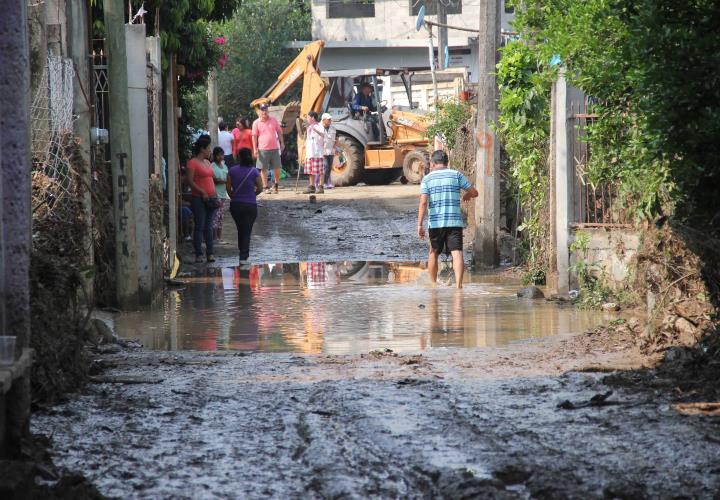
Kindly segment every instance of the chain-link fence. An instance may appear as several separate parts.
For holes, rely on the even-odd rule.
[[[69,197],[72,205],[79,198],[77,193],[79,177],[73,168],[72,158],[77,145],[76,139],[73,133],[73,85],[74,71],[71,59],[50,55],[33,99],[31,110],[32,143],[31,147],[32,161],[32,211],[35,219],[52,217],[59,210],[67,204],[62,201]]]

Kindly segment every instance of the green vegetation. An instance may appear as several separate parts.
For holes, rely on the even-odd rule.
[[[439,102],[436,107],[433,121],[429,126],[427,132],[427,137],[431,144],[432,144],[436,135],[444,138],[450,150],[455,148],[459,135],[472,116],[472,107],[469,103],[461,101],[457,99],[446,99]]]
[[[233,117],[250,114],[250,101],[259,97],[273,84],[278,76],[297,54],[297,50],[287,48],[288,42],[296,40],[311,40],[310,0],[245,0],[233,17],[219,27],[227,41],[228,58],[225,67],[218,75],[220,115],[229,121],[234,121]]]
[[[720,142],[720,51],[715,47],[720,16],[720,3],[716,0],[584,0],[512,0],[516,11],[515,29],[522,40],[507,44],[498,67],[501,118],[497,127],[510,161],[510,172],[522,204],[524,241],[527,247],[527,263],[532,273],[546,265],[544,253],[546,235],[542,222],[547,209],[547,165],[550,87],[557,70],[548,63],[558,55],[569,82],[593,98],[590,112],[599,115],[585,130],[592,154],[585,168],[590,183],[608,182],[618,187],[618,205],[638,222],[669,213],[709,232],[720,232],[716,194],[720,186]]]
[[[528,269],[524,281],[537,284],[544,283],[547,264],[548,213],[548,173],[547,158],[549,150],[550,115],[550,89],[554,73],[545,67],[531,47],[519,42],[512,42],[504,49],[502,61],[498,68],[497,76],[500,93],[500,104],[501,114],[497,131],[509,160],[509,173],[523,213],[523,222],[517,228],[523,235],[523,248]]]
[[[603,270],[596,264],[588,263],[588,254],[590,239],[590,234],[579,231],[575,234],[575,238],[570,247],[570,252],[578,255],[577,261],[572,265],[570,270],[577,278],[580,289],[577,303],[579,307],[584,308],[595,309],[600,307],[612,297],[612,290],[608,285]]]

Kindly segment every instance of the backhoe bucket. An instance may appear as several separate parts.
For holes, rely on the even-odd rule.
[[[268,109],[269,115],[276,119],[281,125],[283,134],[288,134],[294,130],[296,125],[296,121],[300,113],[300,102],[291,102],[286,105],[278,106],[270,106]]]

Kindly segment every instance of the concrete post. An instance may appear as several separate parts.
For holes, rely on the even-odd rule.
[[[149,55],[149,66],[151,73],[152,88],[148,91],[152,93],[152,136],[153,140],[152,149],[152,172],[159,177],[161,176],[163,150],[162,145],[162,88],[161,45],[159,37],[146,37],[146,50]]]
[[[74,132],[79,142],[79,155],[82,160],[80,164],[73,165],[77,172],[82,178],[84,186],[83,191],[83,215],[85,223],[85,233],[83,237],[82,247],[86,266],[90,267],[94,265],[94,248],[92,236],[92,195],[89,187],[92,183],[91,174],[91,132],[92,114],[90,102],[91,78],[90,79],[88,14],[86,0],[68,0],[66,4],[67,33],[69,54],[72,59],[75,67],[74,94]],[[94,279],[88,278],[83,280],[85,288],[92,304]]]
[[[54,56],[65,56],[68,54],[67,45],[67,31],[64,27],[67,25],[65,0],[46,0],[46,13],[47,17],[46,21],[47,37],[47,48]]]
[[[555,98],[553,103],[552,116],[555,140],[554,147],[555,165],[554,163],[555,233],[556,267],[557,275],[557,293],[561,295],[567,294],[569,290],[569,250],[568,246],[569,238],[569,201],[570,197],[569,182],[571,167],[568,151],[568,114],[567,110],[568,96],[564,70],[561,70],[558,79],[554,84],[553,94]]]
[[[113,185],[116,256],[115,268],[116,274],[116,301],[123,310],[136,307],[138,299],[138,273],[136,239],[135,203],[133,193],[133,173],[128,94],[128,66],[126,50],[126,38],[124,4],[121,0],[104,0],[104,17],[107,37],[109,92],[110,130],[109,128]]]
[[[555,169],[556,155],[556,122],[555,117],[556,95],[556,85],[554,84],[551,89],[551,104],[550,102],[551,115],[548,163],[548,185],[549,183],[548,203],[549,211],[548,216],[550,221],[548,235],[548,256],[546,278],[546,284],[548,292],[553,295],[558,293],[557,251],[556,245],[557,241],[556,210],[556,173]]]
[[[143,302],[149,302],[152,294],[152,256],[150,226],[150,163],[149,142],[150,136],[148,123],[147,64],[145,26],[140,24],[125,26],[126,35],[127,81],[128,107],[130,128],[131,160],[133,176],[132,191],[135,213],[135,227],[137,250],[137,272],[140,297]]]
[[[500,16],[501,0],[480,0],[480,27],[478,39],[479,48],[478,101],[476,128],[476,136],[478,143],[476,166],[476,184],[479,194],[475,201],[475,216],[476,220],[474,250],[474,261],[478,266],[489,267],[496,266],[499,260],[497,246],[497,233],[499,222],[500,161],[499,144],[491,127],[497,120],[498,115],[497,100],[498,93],[495,75],[500,39]]]
[[[218,146],[218,100],[217,77],[216,70],[211,70],[208,77],[208,129],[212,142],[212,147]]]
[[[448,28],[439,26],[438,29],[438,63],[440,71],[444,70],[449,65],[445,58],[445,49],[448,45]],[[436,0],[437,4],[437,22],[441,24],[447,24],[447,9],[445,3],[440,0]]]
[[[151,190],[155,193],[151,196],[151,200],[156,200],[156,205],[151,207],[151,210],[158,210],[159,214],[151,214],[150,221],[150,238],[152,254],[152,291],[157,290],[163,286],[164,270],[164,247],[168,232],[164,226],[163,207],[165,206],[164,195],[166,188],[166,180],[162,165],[163,152],[162,145],[162,77],[161,44],[159,36],[146,37],[145,48],[148,55],[148,97],[152,106],[149,108],[150,114],[150,131]]]
[[[177,246],[177,229],[178,217],[177,194],[178,188],[177,183],[179,168],[178,158],[177,121],[175,95],[175,56],[170,59],[168,70],[165,79],[165,102],[167,161],[167,184],[168,220],[168,235],[170,266],[174,263]]]
[[[31,98],[36,95],[43,75],[43,71],[47,64],[47,33],[46,22],[47,18],[45,2],[36,2],[28,6],[28,25],[30,52]]]
[[[1,67],[13,69],[4,72],[0,82],[0,150],[2,154],[2,196],[0,200],[2,255],[2,279],[4,311],[3,335],[16,335],[16,359],[29,359],[28,349],[30,338],[30,285],[29,280],[31,249],[30,124],[30,72],[28,32],[27,3],[10,0],[0,0],[0,57]],[[4,409],[4,415],[0,422],[0,453],[5,453],[9,449],[19,450],[20,438],[28,431],[30,400],[29,362],[21,366],[17,363],[14,373],[0,372],[0,379],[11,380],[11,388],[7,395],[3,394],[6,383],[0,391],[0,408]]]

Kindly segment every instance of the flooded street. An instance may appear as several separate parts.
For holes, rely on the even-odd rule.
[[[446,269],[437,288],[428,284],[422,260],[426,245],[413,236],[416,186],[337,190],[323,201],[321,212],[305,198],[286,193],[263,201],[249,266],[238,267],[230,222],[215,267],[185,266],[182,286],[166,291],[152,309],[113,316],[113,328],[124,339],[138,339],[145,348],[129,349],[113,345],[97,351],[95,381],[57,406],[39,409],[33,416],[32,431],[52,437],[51,455],[58,465],[83,473],[106,496],[118,498],[353,498],[448,498],[546,499],[565,498],[716,498],[720,487],[720,447],[717,418],[682,415],[673,409],[669,390],[632,387],[623,381],[648,362],[624,330],[592,330],[614,318],[545,301],[516,298],[519,281],[507,276],[470,273],[461,292],[448,286]]]
[[[445,286],[431,287],[423,263],[346,261],[339,263],[270,264],[207,270],[205,276],[188,278],[184,288],[167,292],[154,309],[115,316],[115,329],[128,339],[135,339],[148,348],[163,350],[228,350],[341,354],[357,354],[379,349],[391,349],[395,352],[409,353],[442,347],[492,347],[526,339],[581,333],[613,317],[599,313],[541,301],[518,300],[515,292],[521,286],[519,280],[488,275],[469,275],[461,292]]]

